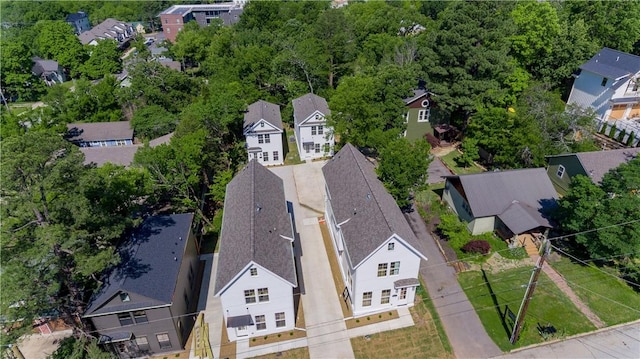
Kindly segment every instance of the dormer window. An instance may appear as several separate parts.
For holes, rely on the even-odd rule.
[[[120,294],[120,298],[122,302],[128,302],[130,301],[130,297],[129,297],[128,293],[123,292],[121,293]]]
[[[602,87],[606,86],[608,80],[606,77],[602,79],[601,85]]]
[[[250,273],[252,277],[256,277],[258,275],[258,271],[257,268],[251,268],[250,271]]]
[[[260,127],[264,127],[264,123],[263,121],[260,125]]]

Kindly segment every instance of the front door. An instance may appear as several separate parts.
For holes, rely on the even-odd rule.
[[[239,326],[241,327],[236,327],[236,336],[240,337],[247,336],[248,334],[248,327],[246,326]]]
[[[406,288],[401,288],[398,296],[398,300],[397,305],[406,305],[407,303],[407,288],[405,287]]]

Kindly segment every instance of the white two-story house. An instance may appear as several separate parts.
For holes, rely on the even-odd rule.
[[[416,290],[420,283],[418,278],[420,262],[427,259],[419,249],[418,240],[392,197],[377,178],[372,164],[352,144],[347,144],[322,168],[325,179],[325,217],[345,285],[342,298],[349,304],[355,317],[395,308],[399,306],[413,306]]]
[[[585,108],[592,108],[597,114],[600,119],[608,121],[615,120],[621,120],[640,119],[640,56],[630,54],[607,48],[603,48],[587,62],[580,66],[580,71],[576,78],[567,103],[578,105]]]
[[[334,140],[332,128],[326,125],[326,116],[330,115],[330,111],[326,100],[320,96],[310,93],[292,100],[293,109],[296,141],[301,160],[314,159],[333,155]]]
[[[281,179],[261,165],[254,159],[228,184],[225,199],[223,219],[220,240],[219,261],[215,285],[215,295],[220,297],[228,336],[230,341],[292,330],[295,324],[294,299],[294,290],[297,286],[297,278],[295,270],[293,244],[293,229],[290,215],[285,201],[283,183]]]
[[[284,162],[283,139],[283,127],[281,115],[278,105],[261,100],[250,105],[244,116],[243,133],[245,137],[248,154],[248,160],[256,159],[260,164],[267,165],[282,165]]]

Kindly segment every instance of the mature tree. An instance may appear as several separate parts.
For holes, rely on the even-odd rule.
[[[144,139],[153,139],[162,136],[171,132],[175,129],[177,122],[177,115],[170,113],[160,106],[156,105],[152,105],[138,108],[131,119],[131,124],[137,136]]]
[[[505,81],[515,70],[509,54],[510,47],[507,39],[512,30],[507,20],[510,4],[501,2],[471,2],[457,2],[452,4],[439,14],[440,27],[431,43],[431,53],[427,52],[423,54],[422,66],[429,78],[431,90],[439,96],[440,106],[446,110],[460,114],[465,119],[480,106],[498,105],[502,106],[509,105],[509,93],[514,90]]]
[[[389,192],[396,200],[400,208],[406,208],[411,205],[411,201],[410,197],[413,190],[425,185],[426,181],[428,166],[431,160],[429,151],[430,147],[427,141],[423,139],[412,142],[403,137],[390,141],[385,148],[380,151],[380,161],[377,169],[378,177],[382,181]]]
[[[472,166],[479,158],[478,140],[471,138],[465,138],[462,143],[461,147],[462,155],[457,158],[456,160],[457,164],[466,168]]]
[[[190,102],[199,89],[198,83],[187,75],[181,72],[170,69],[163,66],[157,62],[140,62],[130,71],[131,83],[131,89],[129,93],[135,97],[128,101],[135,101],[141,105],[149,105],[154,104],[162,107],[172,113],[177,113]]]
[[[117,42],[114,40],[100,40],[97,45],[86,45],[87,52],[90,53],[89,59],[85,62],[81,68],[81,72],[90,79],[98,79],[111,74],[115,74],[122,71],[122,62],[120,59],[120,53],[117,47]]]
[[[198,66],[206,57],[208,47],[210,43],[210,38],[214,35],[216,30],[221,26],[221,23],[213,23],[206,27],[201,28],[197,22],[193,21],[186,24],[181,32],[177,35],[175,44],[171,48],[171,52],[176,60],[178,60],[186,67]]]
[[[58,61],[61,66],[68,70],[72,77],[80,73],[81,66],[85,61],[87,57],[87,52],[78,39],[70,25],[63,21],[40,21],[35,26],[38,36],[34,39],[35,51],[36,54],[45,59],[52,59]]]
[[[119,261],[113,247],[131,221],[131,214],[144,189],[144,172],[135,174],[122,169],[107,168],[96,170],[83,166],[83,154],[75,147],[57,135],[44,132],[31,131],[19,137],[12,137],[2,141],[2,207],[0,239],[3,251],[1,280],[3,289],[0,295],[2,313],[10,320],[23,319],[27,324],[43,313],[56,311],[65,322],[81,333],[85,326],[76,319],[83,314],[92,291],[98,284],[97,279],[101,272]],[[20,334],[19,330],[10,332],[11,336]],[[24,329],[29,330],[30,326],[25,324]]]
[[[36,96],[44,91],[44,85],[41,80],[34,76],[31,70],[33,65],[30,54],[30,50],[26,43],[17,38],[10,40],[4,39],[0,41],[0,71],[0,87],[6,99],[16,99],[24,101],[33,100]]]
[[[325,62],[325,72],[328,76],[327,81],[329,87],[334,88],[337,81],[340,77],[346,73],[347,65],[353,54],[353,39],[350,30],[350,25],[344,16],[344,12],[339,9],[327,9],[320,14],[314,26],[314,38],[319,39],[319,44],[323,50],[323,58]]]
[[[553,45],[560,33],[560,25],[558,16],[554,7],[548,2],[525,1],[518,3],[510,14],[516,26],[515,34],[511,37],[512,47],[514,52],[520,63],[530,70],[536,71],[540,60],[551,55],[553,50]]]

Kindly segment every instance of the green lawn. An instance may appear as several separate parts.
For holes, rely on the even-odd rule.
[[[461,155],[458,151],[453,151],[448,154],[439,158],[457,175],[476,173],[484,172],[484,170],[476,165],[466,168],[457,166],[455,159]]]
[[[299,155],[297,146],[295,142],[289,142],[290,137],[294,136],[294,130],[285,124],[286,137],[285,135],[286,146],[288,147],[286,156],[284,161],[284,165],[292,165],[304,163],[304,161],[301,161]]]
[[[481,271],[473,271],[459,273],[459,281],[469,299],[476,310],[488,334],[504,352],[516,348],[545,341],[537,331],[537,325],[553,325],[557,330],[557,337],[563,337],[593,330],[596,328],[584,317],[570,300],[542,273],[527,312],[524,328],[521,333],[520,340],[513,346],[509,341],[512,326],[512,322],[508,317],[503,321],[506,305],[516,315],[525,291],[525,286],[530,277],[532,267],[522,267],[503,271],[496,274],[486,272],[486,281]]]
[[[573,290],[590,308],[599,318],[605,322],[608,326],[640,319],[640,293],[635,292],[631,287],[621,280],[615,278],[602,272],[596,266],[586,266],[572,262],[571,260],[565,257],[561,257],[560,261],[554,261],[549,264],[566,279]]]

